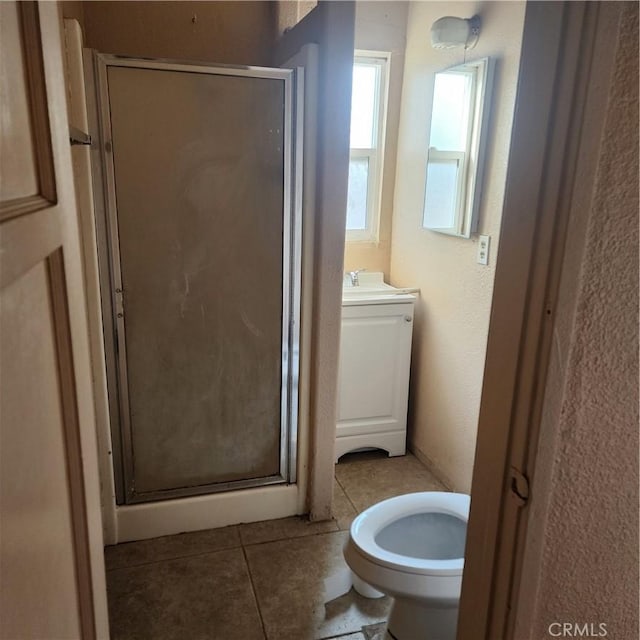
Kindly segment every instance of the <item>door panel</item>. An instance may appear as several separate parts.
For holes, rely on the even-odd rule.
[[[0,638],[91,638],[108,636],[98,497],[95,440],[86,339],[86,324],[67,128],[58,14],[56,3],[1,2],[0,77],[2,116],[0,130],[2,185],[0,193],[0,479]]]
[[[385,431],[406,430],[407,398],[412,332],[413,303],[405,304],[376,304],[347,306],[343,307],[340,352],[338,395],[337,437],[358,435]]]
[[[2,128],[2,152],[0,156],[0,220],[24,213],[28,213],[55,203],[56,196],[53,160],[50,139],[49,122],[42,49],[40,41],[40,20],[36,2],[1,2],[0,7],[0,40],[2,48],[0,63],[0,111],[3,115]]]
[[[284,82],[270,79],[197,74],[174,71],[108,67],[108,77],[127,359],[127,376],[135,491],[141,493],[275,475],[279,472],[282,311],[282,258],[284,163]]]
[[[64,336],[69,330],[55,317],[53,295],[61,295],[58,282],[53,290],[49,266],[50,258],[46,258],[2,290],[0,297],[2,312],[1,350],[3,361],[3,382],[0,386],[0,401],[2,405],[2,424],[0,458],[2,481],[0,496],[2,507],[2,638],[42,637],[76,638],[81,636],[78,609],[79,596],[75,573],[75,553],[72,505],[66,443],[73,435],[66,432],[67,427],[77,423],[74,415],[65,415],[60,392],[70,382],[61,380],[60,359],[69,360],[69,344],[64,345]],[[46,604],[59,613],[54,617],[34,615],[35,611],[20,605],[29,601]],[[61,335],[60,345],[68,353],[59,353],[55,337]],[[19,438],[12,430],[19,425]],[[65,305],[64,299],[59,299],[56,306]],[[11,363],[8,372],[4,363]]]
[[[398,364],[397,355],[404,333],[403,316],[379,317],[370,315],[343,319],[341,338],[341,350],[339,384],[340,394],[339,399],[338,422],[348,421],[362,417],[390,419],[394,413],[395,390],[389,380],[395,380]]]

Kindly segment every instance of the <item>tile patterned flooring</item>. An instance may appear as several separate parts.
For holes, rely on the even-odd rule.
[[[325,604],[324,580],[345,566],[342,551],[350,525],[356,514],[382,499],[413,491],[444,490],[442,484],[412,455],[390,459],[373,452],[345,456],[337,466],[335,475],[333,520],[313,524],[301,516],[171,536],[107,547],[105,551],[111,632],[112,640],[314,640],[386,640],[385,623],[391,603],[387,597],[375,600],[364,598],[352,591]]]

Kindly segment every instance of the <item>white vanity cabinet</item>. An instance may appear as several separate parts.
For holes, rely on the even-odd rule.
[[[343,297],[339,368],[338,401],[335,454],[336,460],[345,453],[362,448],[380,448],[389,452],[390,456],[404,455],[406,451],[406,429],[414,303],[415,297],[409,294],[383,295],[374,293],[363,296]]]

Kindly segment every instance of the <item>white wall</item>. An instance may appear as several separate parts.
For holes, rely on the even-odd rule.
[[[409,8],[395,190],[391,261],[391,282],[396,286],[419,286],[421,295],[416,307],[409,424],[409,447],[431,466],[454,490],[470,491],[492,292],[517,81],[524,16],[524,2],[411,2]],[[468,61],[491,55],[496,62],[479,233],[491,235],[490,263],[487,267],[476,264],[477,235],[469,241],[421,229],[426,161],[434,72],[463,62],[463,50],[435,50],[430,47],[429,30],[434,20],[447,15],[470,17],[476,13],[482,16],[482,29],[478,45],[467,53]]]
[[[350,115],[350,91],[354,42],[354,4],[346,2],[320,2],[317,7],[282,37],[277,44],[276,60],[287,61],[305,45],[311,42],[319,44],[319,61],[317,113],[317,141],[316,164],[311,172],[306,172],[305,183],[309,207],[315,220],[313,250],[313,283],[307,315],[303,306],[302,317],[303,333],[307,318],[311,318],[310,347],[307,360],[310,373],[309,415],[310,433],[309,509],[311,520],[330,519],[333,482],[337,382],[343,272],[343,252],[345,232],[348,164],[348,146]]]

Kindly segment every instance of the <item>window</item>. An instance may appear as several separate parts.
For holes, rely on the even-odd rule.
[[[480,197],[488,106],[491,84],[492,66],[486,58],[435,74],[433,101],[427,162],[423,228],[468,238],[476,229]]]
[[[355,51],[354,63],[351,114],[350,157],[346,228],[348,241],[361,241],[376,242],[378,238],[379,215],[381,194],[388,80],[389,53],[366,51]]]

